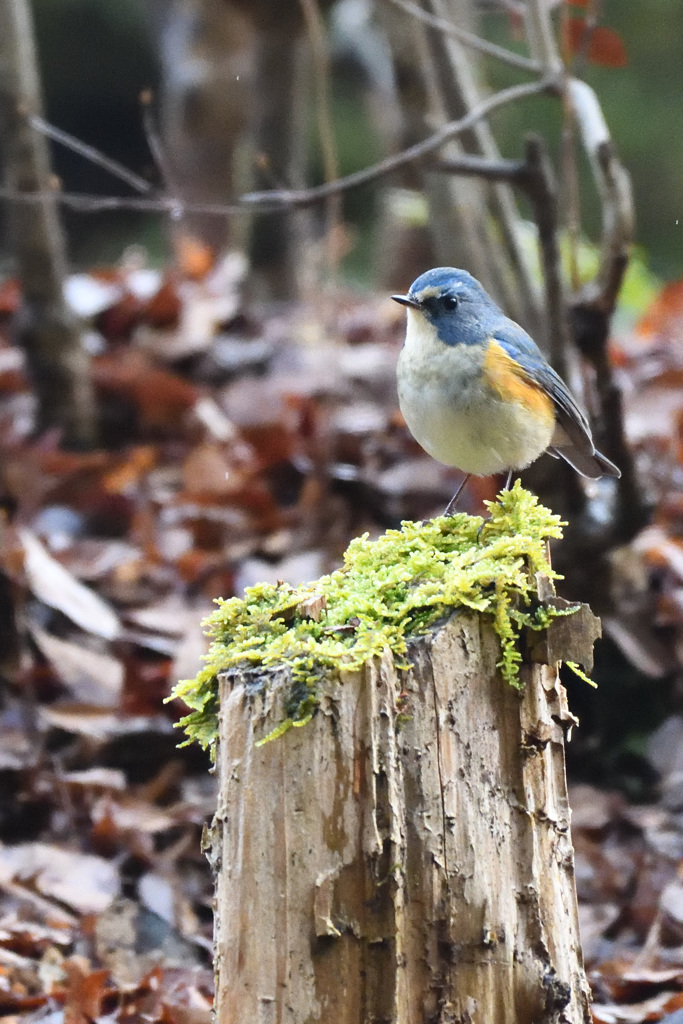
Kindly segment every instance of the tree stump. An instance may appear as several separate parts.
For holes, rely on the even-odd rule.
[[[564,760],[564,732],[574,723],[554,666],[525,665],[521,692],[503,681],[496,667],[500,645],[486,617],[456,612],[445,625],[410,645],[411,670],[398,671],[389,653],[355,673],[341,673],[323,684],[320,709],[309,723],[259,747],[258,743],[286,717],[288,671],[234,670],[223,674],[218,762],[220,794],[209,850],[216,875],[216,1012],[221,1024],[588,1024],[590,996],[581,960]]]

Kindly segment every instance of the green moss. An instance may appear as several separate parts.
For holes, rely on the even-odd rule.
[[[298,586],[263,584],[248,589],[244,598],[219,599],[217,609],[204,624],[213,640],[204,667],[194,679],[180,682],[172,693],[192,709],[180,722],[189,740],[212,746],[217,730],[217,674],[236,665],[262,668],[285,664],[291,672],[291,690],[286,719],[270,738],[309,720],[317,705],[322,674],[342,668],[353,671],[389,647],[400,666],[406,667],[407,639],[423,632],[453,608],[470,609],[490,616],[501,645],[500,671],[509,684],[519,687],[519,637],[524,628],[543,629],[556,612],[537,603],[535,572],[557,578],[546,558],[546,540],[561,537],[561,521],[516,481],[514,487],[489,504],[490,519],[461,514],[424,523],[404,522],[400,530],[389,530],[374,542],[363,536],[350,543],[342,568],[315,582]],[[317,595],[324,599],[315,610],[310,606]]]

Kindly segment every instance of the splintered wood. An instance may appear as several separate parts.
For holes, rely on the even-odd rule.
[[[502,681],[495,667],[499,646],[491,628],[475,616],[456,615],[440,630],[410,647],[411,671],[398,673],[390,656],[325,683],[321,707],[311,722],[259,747],[255,745],[286,717],[287,672],[258,677],[253,671],[235,672],[222,679],[219,804],[210,839],[216,879],[216,1013],[220,1024],[589,1024],[589,995],[581,959],[564,762],[564,733],[573,722],[554,669],[536,664],[523,670],[525,689],[521,693]]]

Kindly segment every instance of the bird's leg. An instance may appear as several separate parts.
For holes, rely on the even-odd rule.
[[[510,469],[507,475],[505,484],[503,488],[506,491],[510,489],[513,475],[513,471],[514,470]]]
[[[461,482],[452,498],[449,502],[443,514],[445,516],[450,516],[454,514],[457,501],[469,479],[471,474],[466,474]]]

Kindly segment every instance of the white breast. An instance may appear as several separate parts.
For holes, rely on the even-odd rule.
[[[498,394],[482,383],[483,348],[464,344],[449,346],[440,341],[434,327],[419,313],[409,309],[406,341],[397,363],[399,406],[411,432],[422,447],[433,457],[444,464],[457,467],[465,472],[485,476],[527,466],[539,456],[551,442],[552,425],[539,431],[538,422],[530,419],[521,405],[502,401]]]

